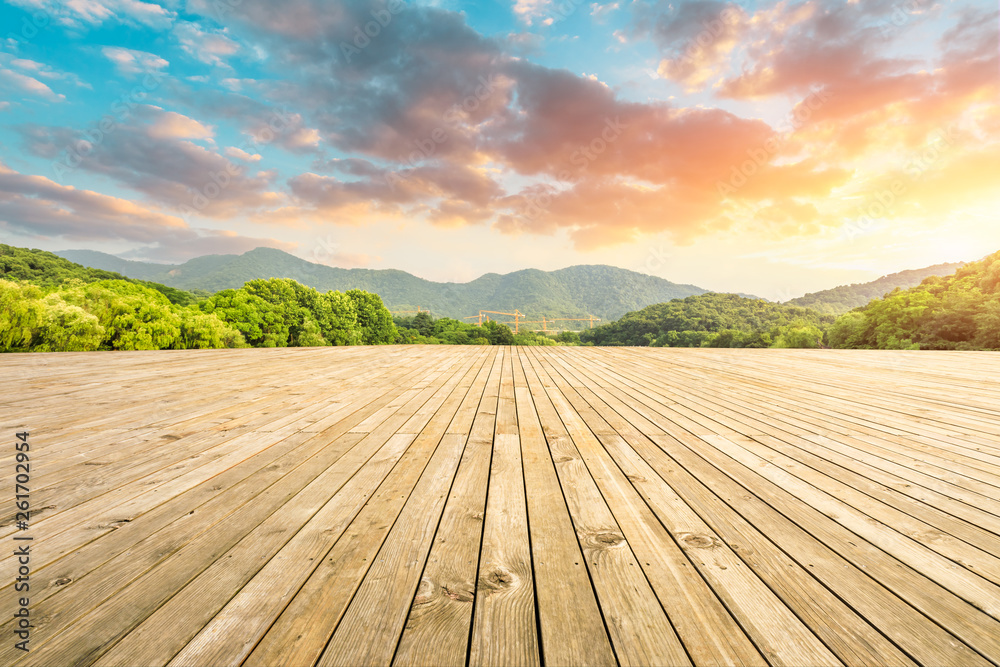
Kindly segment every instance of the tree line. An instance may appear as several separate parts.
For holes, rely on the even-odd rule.
[[[428,312],[422,312],[410,317],[397,317],[394,321],[398,331],[397,342],[401,344],[489,345],[572,345],[580,343],[579,335],[571,331],[564,331],[552,336],[539,332],[524,330],[515,334],[507,324],[490,321],[480,326],[449,318],[433,318]]]
[[[239,290],[226,290],[191,305],[173,304],[161,291],[133,282],[111,279],[86,283],[74,278],[56,287],[43,288],[34,284],[0,279],[0,351],[57,351],[136,350],[384,344],[396,341],[396,329],[379,296],[358,290],[322,293],[288,279],[252,280]]]
[[[241,288],[211,293],[190,292],[77,265],[53,254],[0,245],[0,351],[73,351],[398,344],[505,345],[618,345],[668,347],[732,347],[918,349],[1000,349],[1000,252],[964,266],[948,277],[929,277],[916,287],[896,290],[838,317],[807,308],[726,294],[709,293],[652,305],[593,329],[549,335],[530,331],[515,333],[505,323],[487,322],[481,327],[449,318],[434,319],[426,311],[409,318],[393,318],[378,295],[361,290],[319,292],[294,280],[273,278],[247,281]]]

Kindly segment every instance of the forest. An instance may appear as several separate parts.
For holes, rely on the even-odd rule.
[[[580,333],[582,342],[598,345],[650,346],[657,347],[818,347],[823,346],[824,332],[834,321],[834,316],[821,314],[813,310],[728,294],[711,293],[654,305],[625,315],[619,320]]]
[[[829,346],[840,348],[962,350],[1000,350],[1000,251],[979,261],[965,265],[949,276],[926,278],[919,286],[904,290],[898,289],[840,317],[828,330]]]
[[[411,317],[393,317],[378,295],[359,289],[321,292],[289,278],[253,279],[238,288],[215,292],[187,291],[73,263],[50,253],[0,245],[0,351],[78,351],[398,344],[651,346],[655,347],[836,348],[969,350],[1000,349],[1000,252],[961,267],[952,275],[926,277],[917,287],[898,289],[838,317],[808,308],[730,294],[707,293],[651,305],[594,328],[553,334],[523,330],[515,333],[507,324],[489,321],[481,327],[448,317],[434,318],[425,311]]]
[[[412,317],[394,319],[399,333],[397,342],[404,344],[493,345],[537,345],[580,344],[580,336],[574,331],[565,331],[549,336],[541,332],[523,330],[516,333],[506,324],[490,321],[485,322],[482,327],[449,318],[434,319],[428,312],[422,312]]]
[[[0,246],[0,351],[58,351],[133,350],[386,344],[396,342],[397,332],[391,315],[378,296],[361,290],[322,293],[289,279],[259,279],[246,282],[240,289],[224,290],[211,295],[197,294],[76,265],[49,253]]]

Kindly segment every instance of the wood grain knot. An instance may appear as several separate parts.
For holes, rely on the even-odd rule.
[[[471,602],[474,598],[474,592],[467,590],[469,586],[455,586],[453,589],[446,585],[442,585],[441,590],[445,596],[453,600],[461,602]]]
[[[62,577],[57,579],[52,582],[56,586],[60,586],[65,585],[72,582],[72,578],[66,577]]]
[[[432,581],[426,577],[422,577],[420,581],[414,601],[414,605],[427,604],[433,600],[436,587]]]
[[[621,534],[612,532],[601,532],[599,533],[591,533],[583,535],[583,542],[586,547],[598,549],[607,549],[624,543],[625,539]]]
[[[481,587],[486,590],[486,595],[516,586],[517,576],[505,568],[499,566],[492,569],[481,577]]]
[[[717,539],[709,535],[699,534],[682,533],[677,536],[682,546],[686,548],[703,549],[710,549],[717,548],[722,545]]]

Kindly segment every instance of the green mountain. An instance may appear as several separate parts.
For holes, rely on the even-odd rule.
[[[56,287],[69,280],[76,280],[85,283],[91,283],[102,280],[122,280],[146,286],[164,294],[171,303],[178,305],[188,305],[207,295],[202,293],[195,294],[144,279],[140,276],[129,277],[112,269],[83,266],[53,253],[36,249],[29,249],[0,244],[0,279],[22,281],[46,288]]]
[[[908,270],[884,276],[872,282],[847,285],[812,293],[787,301],[787,305],[811,308],[823,313],[839,315],[867,304],[872,300],[880,298],[898,288],[905,289],[919,285],[926,278],[932,276],[944,276],[950,274],[963,265],[962,263],[944,263],[920,269]]]
[[[839,318],[828,332],[830,344],[835,347],[887,349],[1000,350],[1000,251],[979,261],[963,265],[957,271],[944,277],[932,276],[922,281],[920,285],[906,290],[899,289]]]
[[[834,322],[834,316],[821,314],[811,309],[729,294],[708,293],[649,306],[637,311],[628,313],[619,320],[582,332],[581,341],[602,345],[689,347],[815,347],[819,345],[825,328]]]
[[[428,281],[399,270],[344,269],[311,263],[277,249],[258,248],[241,255],[218,255],[199,257],[180,265],[168,265],[130,261],[95,251],[71,250],[56,253],[73,262],[183,289],[215,291],[240,287],[247,281],[259,278],[290,278],[321,291],[359,289],[379,294],[390,310],[400,311],[430,308],[434,316],[459,319],[478,314],[479,310],[510,311],[517,308],[529,319],[596,316],[607,322],[651,304],[702,294],[708,291],[692,285],[676,284],[660,278],[610,266],[598,265],[575,266],[555,271],[528,269],[504,275],[489,273],[467,283],[441,283]]]

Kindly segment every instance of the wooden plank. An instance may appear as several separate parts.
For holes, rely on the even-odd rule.
[[[262,540],[255,540],[253,549],[234,550],[198,577],[142,623],[96,664],[165,664],[172,658],[176,664],[220,664],[238,663],[247,655],[297,590],[351,523],[362,527],[352,537],[379,540],[379,525],[391,524],[437,443],[433,436],[413,442],[373,495],[367,497],[351,485],[363,475],[364,469],[300,528],[290,540],[259,556]],[[422,393],[436,392],[429,402],[441,405],[461,376],[439,387],[431,385]],[[396,433],[391,437],[414,439],[414,434]]]
[[[583,447],[592,444],[592,436],[576,426],[578,419],[557,389],[540,377],[533,363],[525,369],[526,377],[576,530],[617,660],[623,665],[647,665],[651,664],[690,665],[690,660],[615,519],[585,463],[576,444],[578,437]],[[574,424],[572,435],[563,422]]]
[[[518,427],[522,449],[524,480],[533,565],[535,575],[541,649],[544,663],[552,667],[609,667],[617,664],[587,571],[552,459],[548,449],[525,375],[521,353],[515,350],[513,367],[514,387]]]
[[[616,453],[635,468],[640,459],[635,455],[629,456],[629,448],[615,429],[584,401],[570,385],[556,376],[553,381],[585,422],[576,428],[590,427],[603,446],[588,448],[585,458],[620,523],[625,519],[633,535],[629,542],[647,568],[662,584],[661,600],[696,664],[760,664],[765,661],[745,636],[744,629],[771,662],[787,665],[839,665],[840,661],[781,601],[762,581],[741,565],[740,560],[708,526],[688,512],[679,511],[683,504],[668,505],[675,515],[667,525],[668,535],[609,453]],[[726,606],[715,600],[705,581],[723,596]]]
[[[491,360],[491,369],[485,385],[468,440],[421,578],[418,595],[414,598],[393,661],[394,665],[431,665],[464,667],[466,663],[476,588],[477,569],[483,528],[492,446],[499,392],[499,380],[504,351],[498,348]]]
[[[535,612],[534,589],[520,443],[515,402],[511,351],[505,355],[502,363],[487,502],[479,564],[469,662],[470,666],[530,666],[540,664],[540,660]]]

